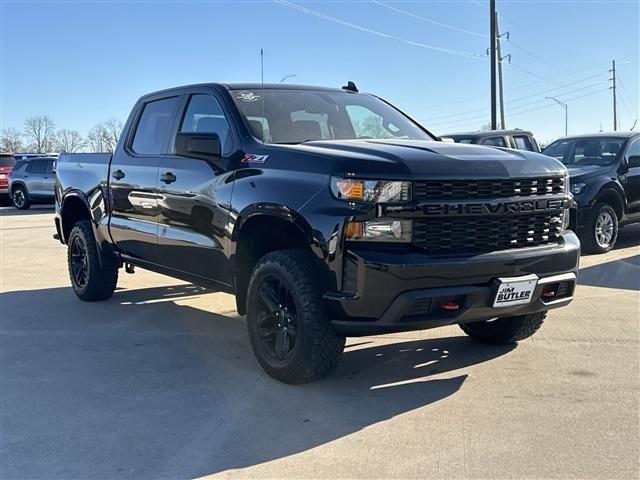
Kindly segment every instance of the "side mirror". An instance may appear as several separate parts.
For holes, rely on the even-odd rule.
[[[628,166],[629,168],[640,167],[640,155],[635,155],[628,157]]]
[[[221,157],[221,144],[219,136],[214,133],[181,132],[176,135],[174,150],[174,154],[180,156],[205,160],[210,161],[219,166]]]

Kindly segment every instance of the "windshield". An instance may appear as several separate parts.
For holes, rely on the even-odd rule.
[[[562,139],[555,142],[548,146],[542,153],[560,160],[563,164],[568,166],[577,165],[598,165],[602,166],[611,164],[616,160],[624,145],[626,138],[605,137],[587,137],[589,138],[566,139]]]
[[[381,100],[371,95],[342,92],[303,90],[235,90],[230,92],[238,108],[250,127],[254,136],[265,143],[282,144],[295,144],[315,140],[354,139],[402,139],[435,140],[431,136],[397,110]]]

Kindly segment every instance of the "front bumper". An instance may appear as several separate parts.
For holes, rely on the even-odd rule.
[[[566,231],[559,245],[510,250],[468,257],[430,257],[420,253],[366,248],[348,250],[345,270],[352,279],[354,293],[329,293],[325,295],[326,305],[335,330],[345,335],[352,336],[425,329],[451,324],[485,320],[493,318],[533,313],[563,306],[572,302],[580,253],[580,243],[574,232]],[[497,278],[526,276],[530,274],[538,275],[539,280],[531,303],[498,309],[492,307]],[[559,299],[543,300],[541,296],[544,286],[554,282],[566,282],[571,287],[567,295]],[[454,311],[441,309],[437,305],[453,298],[460,306]]]

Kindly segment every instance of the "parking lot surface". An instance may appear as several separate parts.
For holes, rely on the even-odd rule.
[[[77,299],[69,286],[65,248],[53,239],[52,210],[39,208],[24,212],[0,207],[0,479],[136,478],[151,479],[212,476],[250,478],[639,478],[640,349],[640,227],[623,229],[619,248],[605,255],[582,257],[578,295],[570,307],[552,311],[539,333],[514,348],[481,346],[466,337],[458,327],[383,336],[350,339],[340,368],[330,378],[304,386],[287,386],[265,375],[252,355],[243,320],[235,313],[234,298],[141,270],[130,276],[122,272],[116,293],[107,302],[85,303]]]

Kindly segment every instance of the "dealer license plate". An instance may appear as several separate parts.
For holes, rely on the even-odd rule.
[[[494,298],[493,308],[500,308],[531,303],[533,294],[537,284],[538,276],[532,274],[527,276],[506,278],[498,278],[498,287],[495,299]]]

